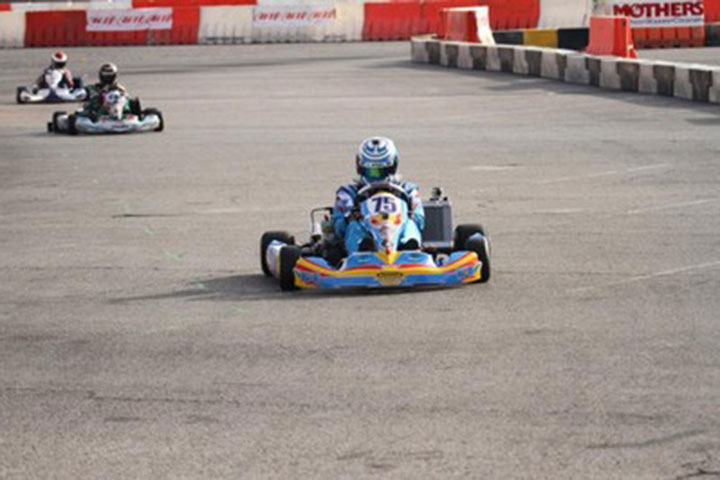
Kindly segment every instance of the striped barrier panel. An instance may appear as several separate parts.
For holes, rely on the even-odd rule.
[[[568,83],[594,86],[605,89],[668,96],[702,102],[720,103],[720,67],[626,58],[594,56],[571,50],[509,45],[488,46],[463,42],[449,42],[426,36],[412,39],[411,57],[413,62],[434,64],[459,69],[501,72],[552,79]]]

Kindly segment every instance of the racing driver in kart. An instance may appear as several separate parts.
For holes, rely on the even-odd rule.
[[[70,89],[74,88],[75,84],[73,79],[72,72],[66,67],[68,59],[67,55],[63,51],[59,50],[52,55],[50,64],[37,79],[35,83],[37,88],[49,88],[45,80],[45,76],[48,71],[55,70],[59,70],[63,77],[57,87],[64,87]]]
[[[99,78],[99,82],[88,87],[87,86],[88,98],[83,107],[83,113],[95,120],[101,115],[106,112],[104,105],[104,95],[113,90],[117,90],[126,95],[128,90],[117,82],[118,67],[112,63],[106,63],[101,66],[98,73]]]
[[[425,216],[417,185],[402,181],[396,173],[398,166],[398,151],[393,141],[385,137],[374,136],[366,139],[361,143],[356,156],[356,170],[359,176],[351,183],[340,187],[336,193],[336,200],[333,208],[332,219],[334,231],[338,238],[343,239],[348,255],[360,251],[374,251],[372,238],[359,221],[359,207],[356,203],[358,192],[364,187],[378,183],[389,183],[401,188],[408,196],[411,202],[408,211],[410,219],[401,235],[399,246],[401,250],[415,250],[421,247],[421,232],[424,226]]]

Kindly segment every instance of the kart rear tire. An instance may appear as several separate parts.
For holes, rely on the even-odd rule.
[[[59,130],[57,120],[59,116],[64,115],[67,113],[63,111],[57,111],[55,112],[54,112],[52,117],[52,121],[49,125],[49,129],[48,131],[54,132],[58,132]],[[52,125],[52,129],[50,129],[50,125]]]
[[[481,224],[462,224],[455,227],[454,239],[454,243],[453,247],[455,251],[459,251],[464,249],[466,241],[474,234],[479,233],[485,236],[485,232]]]
[[[294,268],[301,255],[301,251],[299,247],[292,245],[281,247],[280,251],[279,280],[281,290],[288,291],[297,290],[298,288],[295,284]]]
[[[71,135],[77,135],[78,131],[76,127],[76,122],[77,118],[75,114],[72,114],[68,116],[68,133]]]
[[[25,87],[17,87],[16,92],[16,102],[19,104],[21,104],[26,103],[22,100],[21,95],[25,90]]]
[[[74,77],[73,79],[74,85],[73,89],[80,89],[84,87],[82,77]]]
[[[466,240],[464,248],[465,250],[476,253],[479,259],[482,263],[480,279],[472,283],[485,283],[490,279],[491,269],[489,255],[489,244],[487,237],[479,238],[476,237]]]
[[[260,255],[261,267],[264,274],[269,277],[273,275],[272,274],[266,262],[266,252],[267,248],[272,241],[276,240],[293,246],[295,243],[294,237],[285,231],[269,231],[271,232],[266,232],[262,235],[260,243]]]
[[[164,119],[161,112],[157,109],[153,108],[149,108],[147,109],[142,111],[142,113],[141,118],[147,115],[154,114],[158,116],[160,120],[159,126],[153,131],[160,132],[164,130]]]
[[[47,122],[47,131],[48,133],[52,133],[54,129],[53,124],[52,122]]]

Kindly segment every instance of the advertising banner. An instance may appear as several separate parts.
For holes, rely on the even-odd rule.
[[[253,10],[253,27],[275,27],[279,26],[290,27],[300,27],[321,25],[336,21],[338,14],[336,6],[324,6],[320,5],[312,6],[300,6],[256,6]]]
[[[137,9],[125,9],[119,10],[111,9],[87,10],[87,17],[86,31],[91,32],[107,32],[130,31],[159,30],[168,30],[172,28],[173,18],[172,8],[141,8]]]
[[[605,15],[621,15],[629,17],[633,28],[685,27],[702,27],[704,23],[704,6],[702,0],[606,0],[596,3],[595,13]]]

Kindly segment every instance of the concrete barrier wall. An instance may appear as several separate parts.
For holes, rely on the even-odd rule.
[[[593,56],[570,50],[510,45],[488,46],[462,42],[448,42],[426,36],[412,39],[411,54],[413,62],[434,64],[461,69],[503,72],[552,79],[568,83],[590,85],[606,89],[670,96],[694,101],[720,103],[720,67],[696,64],[688,64],[625,58]]]

